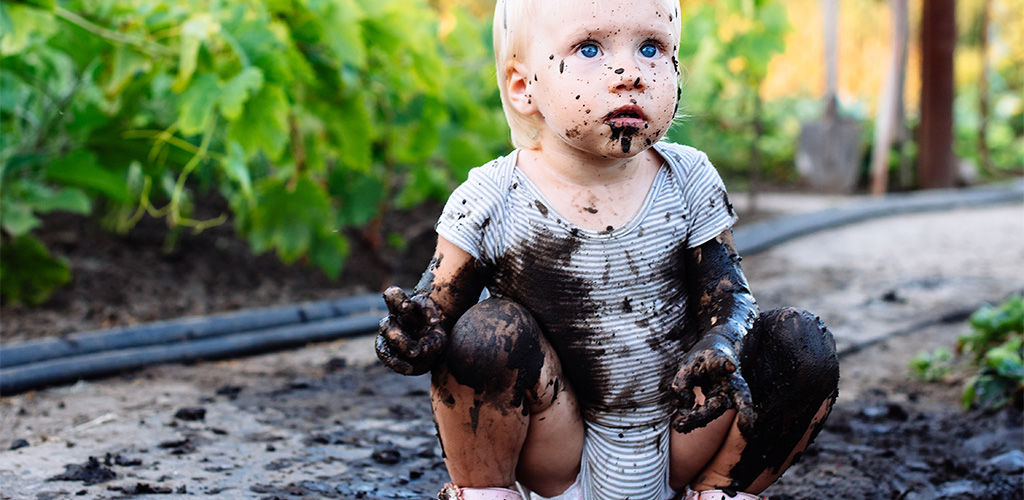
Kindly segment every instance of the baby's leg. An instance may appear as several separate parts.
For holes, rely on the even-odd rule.
[[[820,320],[813,315],[799,309],[783,308],[765,312],[759,316],[746,339],[741,356],[741,371],[750,388],[756,415],[755,429],[745,434],[740,432],[734,421],[735,411],[730,411],[706,427],[687,434],[672,434],[672,483],[677,489],[688,483],[695,490],[724,489],[757,493],[771,485],[792,463],[822,428],[837,396],[839,369],[834,340]],[[714,451],[703,469],[695,473],[692,459],[688,460],[695,448],[706,450],[710,441]]]
[[[583,439],[583,425],[575,395],[563,377],[560,361],[528,311],[516,303],[500,299],[488,299],[476,305],[461,317],[453,329],[444,360],[433,372],[431,397],[434,414],[448,470],[454,483],[462,487],[509,487],[517,480],[541,495],[553,496],[567,489],[574,481],[579,470]]]

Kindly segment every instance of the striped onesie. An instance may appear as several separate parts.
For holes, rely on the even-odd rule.
[[[438,222],[437,233],[470,254],[493,274],[488,286],[490,294],[519,302],[531,311],[562,362],[563,369],[578,396],[586,428],[581,468],[582,488],[585,500],[624,499],[662,500],[668,495],[670,399],[670,385],[685,351],[698,339],[688,326],[686,272],[683,266],[683,252],[710,240],[732,225],[736,219],[719,175],[702,152],[692,148],[663,142],[654,147],[665,160],[639,212],[626,225],[599,232],[576,227],[557,213],[532,182],[516,167],[517,151],[472,170],[467,181],[452,193]]]

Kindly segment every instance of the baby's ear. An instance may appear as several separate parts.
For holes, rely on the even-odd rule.
[[[507,71],[506,90],[508,98],[511,104],[520,114],[528,116],[538,113],[537,105],[532,98],[532,88],[530,84],[531,80],[529,75],[529,71],[523,63],[519,61],[512,60],[508,62]]]

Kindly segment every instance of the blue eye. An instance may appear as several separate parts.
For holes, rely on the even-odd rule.
[[[658,55],[659,51],[658,47],[652,43],[646,43],[642,45],[639,51],[643,57],[652,58]]]
[[[598,56],[601,52],[599,48],[596,44],[588,42],[583,44],[578,48],[578,52],[582,57],[587,58],[593,58]]]

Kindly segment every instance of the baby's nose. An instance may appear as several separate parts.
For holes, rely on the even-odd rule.
[[[611,90],[615,91],[644,90],[645,84],[637,68],[623,67],[611,68],[613,74],[611,80]]]

